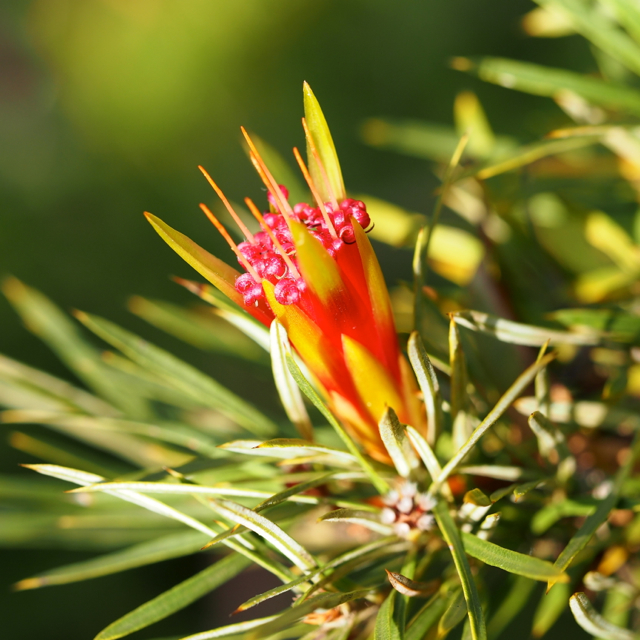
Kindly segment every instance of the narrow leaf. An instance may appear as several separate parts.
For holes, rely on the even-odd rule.
[[[460,411],[465,411],[467,404],[467,382],[468,378],[466,360],[461,344],[459,330],[456,324],[454,315],[450,320],[449,343],[449,348],[451,372],[451,417],[455,424],[456,417]],[[455,442],[456,446],[463,444]]]
[[[417,378],[424,400],[427,416],[427,442],[429,446],[433,447],[442,429],[443,420],[442,407],[442,399],[438,379],[418,332],[413,331],[410,336],[407,349],[410,361]]]
[[[131,311],[154,326],[200,349],[222,353],[260,364],[265,362],[264,351],[234,326],[224,320],[212,308],[203,306],[197,309],[187,309],[163,301],[151,300],[138,296],[132,296],[127,303]]]
[[[399,626],[395,615],[396,601],[399,597],[395,591],[391,591],[381,606],[376,618],[376,624],[374,634],[374,640],[403,640],[403,631]]]
[[[577,31],[607,54],[624,65],[636,74],[640,76],[640,46],[633,41],[626,33],[602,17],[601,12],[580,0],[536,0],[543,7],[551,7],[555,10],[561,12],[570,20],[572,25]]]
[[[596,332],[569,332],[523,324],[501,318],[477,311],[461,311],[452,313],[452,319],[458,324],[472,330],[491,335],[500,340],[507,343],[531,346],[543,346],[548,340],[551,345],[563,344],[586,345],[594,345],[599,343],[600,339]]]
[[[71,583],[117,573],[127,570],[195,553],[201,549],[207,537],[201,532],[184,532],[161,537],[150,541],[141,543],[118,551],[85,561],[75,563],[47,571],[33,577],[21,580],[13,587],[17,590],[23,590],[37,588],[45,586]]]
[[[476,428],[467,441],[445,466],[440,475],[434,482],[435,488],[439,488],[453,471],[468,454],[486,431],[491,427],[522,392],[533,380],[539,371],[545,367],[555,356],[555,354],[549,354],[526,369],[503,395],[495,406]]]
[[[456,569],[460,578],[464,595],[467,605],[471,633],[473,640],[486,640],[487,636],[483,612],[478,593],[467,559],[460,534],[450,514],[446,503],[440,501],[433,511],[443,536],[451,551]]]
[[[106,491],[105,493],[135,504],[155,513],[181,522],[194,529],[212,537],[216,535],[214,531],[199,521],[155,499],[131,491],[121,490],[112,492]],[[77,484],[84,487],[102,482],[104,478],[98,475],[54,465],[41,464],[39,465],[22,465],[39,473]]]
[[[237,270],[228,265],[202,248],[186,236],[171,227],[155,216],[149,213],[144,213],[147,219],[163,240],[191,266],[235,303],[244,308],[244,301],[241,294],[235,288],[235,281],[240,274]]]
[[[507,594],[500,602],[495,612],[487,624],[488,638],[498,638],[503,631],[518,614],[527,604],[530,600],[532,590],[536,585],[535,581],[516,575]]]
[[[104,340],[121,351],[135,362],[148,369],[205,405],[216,409],[231,419],[236,421],[248,430],[259,435],[270,435],[277,431],[277,426],[251,405],[234,394],[214,380],[178,358],[108,321],[98,317],[78,312],[77,317],[91,330]]]
[[[149,409],[145,400],[133,395],[114,372],[107,367],[102,360],[100,351],[86,341],[79,331],[77,325],[50,300],[39,292],[25,285],[15,278],[8,278],[2,282],[2,291],[20,315],[27,328],[49,346],[64,363],[88,386],[113,406],[136,418],[143,418],[148,415]],[[108,414],[112,415],[115,411],[108,408]]]
[[[266,617],[219,627],[213,630],[202,632],[179,639],[181,640],[211,640],[222,637],[244,633],[253,629],[261,626],[277,618],[277,614]]]
[[[446,599],[438,594],[425,604],[410,622],[408,627],[405,632],[405,640],[423,640],[428,632],[443,614],[447,603]]]
[[[115,640],[133,633],[169,616],[173,613],[182,609],[234,577],[250,564],[249,560],[239,555],[231,555],[226,557],[153,599],[140,606],[108,626],[97,635],[95,640]]]
[[[279,527],[268,519],[241,505],[230,501],[217,499],[211,501],[212,507],[218,514],[234,522],[245,526],[267,540],[277,549],[303,571],[312,570],[316,565],[315,560],[305,549]]]
[[[416,466],[416,460],[404,433],[403,425],[399,422],[398,418],[393,409],[387,408],[380,421],[379,425],[380,435],[398,473],[401,477],[408,478],[413,470]]]
[[[635,114],[640,116],[640,93],[634,89],[570,71],[501,58],[486,57],[479,60],[455,59],[453,63],[455,68],[464,71],[469,71],[479,76],[482,80],[529,93],[551,97],[563,91],[570,91],[580,96],[590,103]]]
[[[515,574],[541,581],[548,581],[552,579],[558,582],[568,582],[569,578],[565,573],[547,561],[507,549],[469,533],[462,532],[461,536],[466,553],[485,563]]]
[[[532,634],[535,638],[544,636],[551,629],[561,616],[567,609],[571,588],[569,584],[564,583],[558,585],[552,590],[543,595],[536,609],[533,620],[532,630]]]
[[[325,514],[318,519],[321,521],[334,521],[351,522],[359,524],[371,530],[386,536],[390,535],[394,532],[392,527],[381,522],[378,515],[366,511],[351,509],[338,509]]]
[[[631,631],[617,626],[607,621],[599,614],[594,610],[590,602],[584,593],[578,592],[571,596],[569,603],[572,612],[577,622],[584,630],[593,635],[604,640],[638,640],[639,636]]]

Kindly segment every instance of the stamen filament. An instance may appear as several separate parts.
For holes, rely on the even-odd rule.
[[[338,203],[324,166],[316,147],[305,118],[303,116],[302,121],[308,146],[321,173],[322,179],[329,194],[331,202],[335,210],[338,211]]]
[[[265,185],[275,198],[281,210],[290,218],[294,218],[293,210],[283,195],[277,183],[266,166],[253,142],[244,127],[241,127],[241,130],[251,151],[250,157],[259,174]]]
[[[227,242],[232,250],[236,255],[248,273],[250,273],[256,282],[259,283],[263,280],[241,252],[223,225],[219,221],[206,205],[202,203],[199,205],[201,209]]]
[[[245,198],[245,202],[253,215],[258,221],[263,229],[269,236],[281,257],[282,257],[294,278],[300,278],[300,275],[295,265],[289,256],[284,250],[281,244],[274,234],[270,227],[266,223],[260,211],[250,198]]]
[[[198,167],[217,194],[232,217],[244,235],[251,244],[255,243],[254,237],[235,211],[221,190],[203,167],[199,165]]]
[[[293,152],[305,179],[318,206],[319,207],[328,229],[334,239],[338,238],[337,234],[332,221],[327,212],[324,204],[314,185],[313,181],[305,164],[297,148],[293,148]]]

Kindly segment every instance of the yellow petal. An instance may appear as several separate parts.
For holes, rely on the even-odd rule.
[[[263,286],[268,303],[276,318],[285,328],[290,340],[302,359],[316,377],[324,384],[333,378],[332,371],[331,354],[335,353],[319,328],[297,305],[282,305],[275,299],[274,285],[263,279]]]
[[[235,281],[240,274],[239,272],[202,248],[186,236],[171,227],[155,216],[149,213],[144,213],[147,219],[161,237],[172,249],[205,278],[233,301],[244,308],[245,304],[242,296],[235,288]]]
[[[317,295],[323,306],[329,306],[334,304],[347,293],[345,286],[336,263],[319,241],[309,232],[304,224],[296,221],[289,221],[293,241],[295,245],[299,267],[305,281],[311,290]]]
[[[345,361],[357,391],[362,401],[369,411],[373,420],[377,423],[388,406],[398,411],[402,411],[404,404],[388,371],[365,347],[350,337],[343,335],[342,340]]]
[[[326,172],[331,191],[338,201],[343,200],[346,196],[344,184],[338,159],[332,137],[325,118],[318,102],[309,85],[305,82],[303,86],[305,118],[316,149]],[[309,152],[308,163],[313,181],[318,189],[322,198],[326,202],[331,200],[330,194],[325,186],[324,180],[316,163]]]

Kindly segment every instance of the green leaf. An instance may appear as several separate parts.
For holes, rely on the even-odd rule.
[[[20,403],[5,402],[5,398],[0,396],[3,405],[24,408],[63,410],[82,412],[91,414],[115,417],[120,414],[113,406],[86,391],[58,378],[26,365],[0,354],[0,380],[5,380],[18,385],[27,392],[38,398],[45,406],[37,406],[30,407]],[[47,406],[50,402],[53,406]]]
[[[594,332],[569,332],[523,324],[501,318],[479,311],[460,311],[451,314],[453,320],[458,324],[472,330],[492,336],[501,341],[513,344],[532,346],[541,346],[548,342],[552,345],[562,344],[585,345],[597,345],[600,341],[600,337]]]
[[[585,517],[593,514],[597,507],[597,501],[593,498],[589,498],[578,501],[566,499],[558,502],[549,504],[543,507],[532,516],[531,523],[531,531],[536,535],[541,535],[560,519],[566,517]]]
[[[492,502],[489,498],[483,491],[478,488],[475,488],[471,490],[466,492],[463,498],[463,503],[483,507],[488,507],[492,505]]]
[[[511,584],[508,593],[500,602],[495,612],[489,621],[487,626],[488,638],[498,638],[503,631],[527,604],[530,600],[532,590],[535,586],[536,582],[522,576],[515,576],[514,580]]]
[[[477,157],[486,157],[491,155],[496,143],[495,135],[488,120],[485,112],[476,94],[470,91],[461,91],[456,97],[454,105],[454,118],[457,132],[461,136],[469,131],[470,138],[468,148],[470,154]]]
[[[79,332],[76,324],[45,296],[14,278],[8,278],[3,283],[2,290],[16,310],[29,330],[45,342],[68,367],[86,384],[115,407],[136,418],[144,418],[150,413],[146,402],[132,393],[102,360],[100,351],[88,343]],[[115,410],[108,408],[108,414],[112,415]],[[45,383],[41,375],[40,380]]]
[[[572,612],[577,622],[584,630],[593,635],[604,640],[638,640],[639,635],[610,623],[595,611],[584,593],[578,592],[571,596],[569,603]]]
[[[604,4],[612,8],[615,15],[620,23],[640,45],[640,6],[633,0],[604,0]]]
[[[251,563],[245,558],[238,555],[230,555],[217,562],[194,576],[180,583],[162,594],[140,606],[108,626],[97,635],[95,640],[114,640],[123,637],[163,619],[187,606],[237,575]]]
[[[535,637],[542,637],[548,630],[552,628],[562,614],[566,610],[569,599],[571,588],[569,584],[559,584],[552,590],[543,595],[535,611],[532,628],[532,635]]]
[[[597,10],[591,5],[579,0],[536,0],[542,7],[549,7],[564,14],[569,19],[576,30],[600,49],[638,75],[640,75],[640,47],[623,31],[615,26],[603,17],[601,12]]]
[[[304,571],[312,570],[316,565],[314,558],[298,543],[270,520],[239,504],[226,500],[211,500],[212,509],[225,518],[237,524],[243,525],[268,541],[277,549],[297,566]]]
[[[120,491],[116,490],[104,492],[129,502],[135,504],[158,514],[178,521],[211,537],[215,536],[215,532],[199,521],[155,499],[130,491]],[[53,465],[39,464],[41,465],[23,465],[26,467],[44,475],[47,475],[83,486],[94,485],[105,480],[102,476],[81,471]]]
[[[296,579],[253,597],[238,607],[237,612],[244,611],[268,599],[295,588],[319,575],[344,566],[350,571],[369,562],[375,558],[392,553],[398,547],[392,543],[397,542],[397,537],[393,535],[386,538],[376,540],[370,543],[359,546],[330,560],[324,565]],[[333,580],[336,576],[335,572],[328,575],[329,579]],[[315,587],[320,588],[318,582]],[[310,596],[309,591],[305,595]]]
[[[85,561],[62,566],[19,581],[13,586],[17,590],[23,590],[37,588],[45,586],[71,583],[117,573],[127,570],[195,553],[201,549],[208,538],[201,532],[185,532],[168,535],[135,545],[118,551]]]
[[[423,640],[427,633],[444,613],[447,601],[443,596],[437,594],[427,602],[413,618],[410,622],[405,632],[405,640]]]
[[[235,289],[234,282],[240,274],[237,270],[228,265],[205,250],[186,236],[171,227],[155,216],[149,213],[145,213],[146,218],[164,241],[185,261],[226,296],[244,309],[243,297]]]
[[[370,479],[377,491],[381,494],[386,494],[390,488],[388,484],[377,472],[369,460],[365,458],[351,438],[325,405],[316,391],[306,379],[295,361],[291,356],[287,356],[286,360],[290,372],[301,390],[324,416],[343,442],[349,451],[358,461],[364,472]]]
[[[521,467],[500,465],[467,465],[457,469],[458,473],[470,475],[474,475],[508,481],[513,481],[521,479],[531,474]]]
[[[565,573],[547,561],[506,549],[500,546],[469,533],[462,532],[461,536],[464,547],[466,553],[485,563],[515,574],[541,581],[568,582],[569,578]]]
[[[382,440],[400,477],[408,478],[415,467],[417,461],[406,438],[403,427],[398,418],[393,408],[387,407],[379,423],[379,429]]]
[[[392,590],[387,597],[381,606],[377,615],[374,636],[374,640],[403,640],[404,635],[395,615],[395,602],[398,597],[396,591]]]
[[[466,360],[460,340],[459,331],[453,315],[450,322],[449,341],[449,346],[451,373],[451,402],[451,417],[454,422],[454,430],[455,432],[455,420],[459,412],[465,411],[467,406],[467,384],[468,378]],[[454,447],[460,446],[464,441],[457,443],[454,432]]]
[[[339,202],[347,197],[339,162],[332,137],[323,113],[318,102],[309,85],[305,82],[303,87],[305,120],[307,124],[309,133],[322,163],[329,184],[325,185],[325,177],[314,158],[308,142],[308,165],[314,183],[324,203],[332,200],[331,193]]]
[[[320,516],[319,521],[328,521],[351,522],[356,523],[380,534],[387,536],[393,533],[393,528],[381,522],[378,514],[373,514],[369,511],[350,509],[337,509]]]
[[[361,134],[365,142],[372,146],[390,149],[412,156],[447,163],[453,155],[460,139],[460,134],[452,127],[440,124],[415,120],[378,119],[374,118],[365,121],[361,130]],[[504,152],[515,144],[514,140],[505,136],[496,136],[496,151]],[[473,155],[473,149],[469,149],[466,155]]]
[[[426,440],[429,447],[433,447],[442,429],[443,422],[442,405],[442,399],[438,379],[418,332],[414,331],[410,335],[407,348],[410,361],[417,378],[424,400],[428,423]],[[432,472],[425,460],[428,470]]]
[[[508,59],[487,57],[478,60],[454,59],[454,67],[459,70],[473,72],[485,81],[532,94],[553,97],[562,92],[567,91],[573,92],[591,103],[640,116],[640,92],[633,89],[562,69],[547,67]]]
[[[549,354],[527,368],[503,395],[494,407],[476,428],[466,442],[443,468],[438,478],[434,480],[432,491],[439,488],[453,471],[468,454],[488,429],[493,425],[520,394],[533,380],[539,371],[543,369],[554,358],[556,354]]]
[[[177,445],[204,455],[219,457],[220,453],[212,440],[201,432],[185,425],[177,425],[173,424],[169,426],[109,418],[31,410],[24,411],[12,410],[0,412],[0,422],[8,424],[24,423],[33,424],[42,424],[56,428],[67,434],[87,438],[90,432],[107,432],[139,435],[151,438],[156,442],[137,441],[135,450],[128,452],[132,454],[149,449],[149,454],[144,456],[143,460],[151,459],[151,451],[153,447],[158,447],[158,442],[165,442]],[[100,442],[95,439],[89,441],[96,446],[100,446]],[[134,458],[139,462],[140,454]],[[127,440],[128,447],[132,445]]]
[[[461,589],[457,589],[447,602],[447,607],[439,621],[438,626],[438,638],[443,638],[447,636],[449,632],[455,628],[465,617],[467,613],[467,605],[464,598],[464,594]]]
[[[237,328],[265,351],[270,352],[270,340],[268,328],[252,316],[243,308],[230,300],[215,288],[209,285],[180,278],[173,278],[176,282],[215,308],[215,313]]]
[[[442,470],[439,462],[435,454],[424,437],[411,426],[407,426],[406,430],[408,437],[412,444],[416,449],[426,468],[432,478],[437,478]]]
[[[219,446],[220,449],[253,457],[286,460],[293,464],[317,463],[344,469],[353,469],[357,459],[348,452],[293,438],[279,438],[264,442],[253,440],[237,440]],[[354,479],[365,474],[358,471],[357,467],[351,474]]]
[[[467,604],[468,613],[471,633],[473,640],[486,640],[487,636],[483,612],[478,593],[467,559],[460,534],[449,512],[449,508],[445,502],[439,501],[433,511],[441,532],[451,551],[456,569],[460,578],[465,600]]]
[[[139,296],[135,296],[129,299],[128,306],[131,311],[154,326],[198,348],[242,358],[254,363],[265,364],[264,350],[260,348],[251,340],[236,328],[220,317],[209,307],[202,306],[198,309],[185,309],[176,305],[162,301],[149,300]]]
[[[278,321],[274,320],[271,325],[271,355],[273,375],[280,398],[288,417],[296,427],[303,439],[313,441],[313,429],[300,390],[288,369],[286,362],[287,355],[293,357],[288,337],[286,331]]]
[[[219,627],[213,630],[202,632],[179,639],[182,640],[210,640],[231,635],[235,635],[246,632],[266,624],[274,620],[279,616],[273,615],[266,617]]]
[[[277,427],[259,411],[208,376],[174,356],[110,322],[101,318],[78,312],[77,317],[91,330],[104,340],[121,351],[135,362],[151,371],[202,404],[216,409],[248,430],[258,435],[271,435],[277,431]]]

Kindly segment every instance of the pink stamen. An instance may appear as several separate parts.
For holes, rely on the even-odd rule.
[[[297,303],[300,299],[301,293],[296,281],[290,278],[284,278],[275,285],[274,292],[276,299],[280,304],[289,305]]]
[[[202,203],[199,205],[201,209],[227,242],[232,250],[237,256],[239,260],[248,273],[253,277],[257,284],[262,280],[256,271],[238,248],[236,244],[223,226],[207,206]]]
[[[204,176],[215,191],[234,220],[246,238],[252,243],[254,243],[254,236],[249,230],[232,207],[220,188],[216,184],[208,173],[201,165],[197,166]]]
[[[306,166],[297,148],[293,148],[293,152],[296,159],[315,200],[319,207],[328,230],[333,238],[337,238],[337,234],[330,217],[323,202],[318,193],[313,182]]]
[[[287,253],[286,253],[278,239],[264,219],[257,207],[250,198],[245,198],[245,202],[256,219],[257,219],[261,226],[268,235],[278,252],[285,262],[290,272],[295,278],[299,278],[300,275],[296,267]]]
[[[241,127],[241,130],[251,151],[250,157],[252,162],[256,168],[263,182],[278,203],[280,211],[289,217],[293,217],[293,210],[283,195],[278,185],[266,166],[253,142],[244,127]]]

